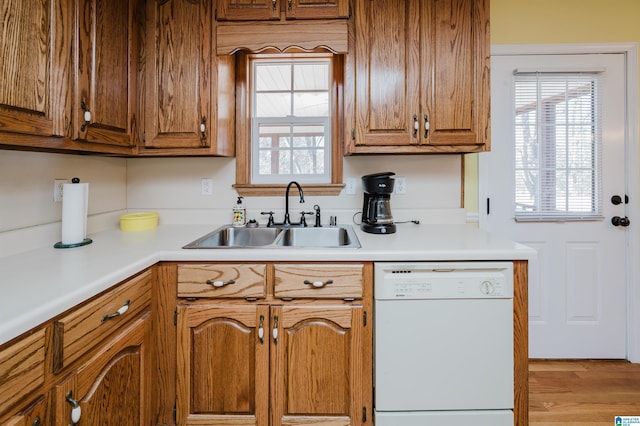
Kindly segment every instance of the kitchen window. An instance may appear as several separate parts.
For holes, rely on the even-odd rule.
[[[342,56],[325,53],[313,54],[237,54],[236,97],[237,121],[236,132],[236,190],[243,195],[280,195],[288,182],[295,180],[304,186],[305,193],[323,195],[336,195],[342,189],[342,152],[339,133],[338,116],[342,83]]]
[[[316,59],[310,58],[302,60],[284,60],[258,59],[252,61],[252,118],[251,137],[252,169],[251,179],[253,183],[287,183],[292,180],[304,182],[330,183],[331,143],[329,108],[329,77],[330,61],[326,59]]]
[[[601,165],[601,135],[598,72],[561,73],[557,72],[515,72],[515,220],[591,220],[601,218],[600,173]]]

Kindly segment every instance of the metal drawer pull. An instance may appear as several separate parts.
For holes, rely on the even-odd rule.
[[[278,345],[278,315],[274,316],[274,326],[272,332],[273,336],[274,344]]]
[[[42,423],[41,420],[40,416],[36,416],[32,423],[32,426],[41,426]]]
[[[424,136],[425,140],[429,135],[430,125],[428,117],[427,113],[426,115],[425,113],[423,117],[424,121],[424,127],[425,129]]]
[[[264,316],[262,315],[260,315],[260,321],[258,330],[258,334],[259,340],[261,344],[264,344],[264,328],[263,324],[264,320]]]
[[[211,285],[215,287],[222,287],[228,285],[234,284],[235,282],[236,281],[232,279],[227,281],[213,280],[208,280],[207,279],[206,284]]]
[[[66,401],[72,405],[71,416],[71,420],[74,425],[80,421],[81,415],[81,408],[78,401],[74,399],[73,400],[73,396],[72,391],[69,391],[66,396]]]
[[[325,281],[316,281],[304,280],[304,284],[309,285],[311,285],[316,288],[321,288],[329,284],[333,284],[333,280],[329,279]]]
[[[111,319],[122,315],[128,311],[130,303],[130,300],[127,300],[122,307],[119,308],[116,312],[104,315],[101,321],[103,323]]]

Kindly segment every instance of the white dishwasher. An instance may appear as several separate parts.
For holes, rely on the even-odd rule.
[[[513,264],[509,262],[376,262],[375,268],[374,311],[375,426],[513,426]]]

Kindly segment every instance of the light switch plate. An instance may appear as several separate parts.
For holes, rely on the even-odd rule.
[[[394,189],[396,194],[406,194],[407,186],[405,177],[396,177],[395,180]]]

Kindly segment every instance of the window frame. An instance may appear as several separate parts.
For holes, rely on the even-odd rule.
[[[322,50],[321,51],[294,53],[254,53],[240,52],[236,54],[236,182],[233,186],[240,196],[273,196],[282,195],[287,183],[270,183],[258,184],[252,182],[252,149],[251,134],[252,128],[251,91],[252,63],[253,59],[269,59],[326,58],[330,59],[330,102],[331,160],[330,183],[311,183],[301,182],[307,195],[338,195],[344,187],[342,158],[343,154],[343,119],[344,65],[345,59],[344,55],[335,54]]]

